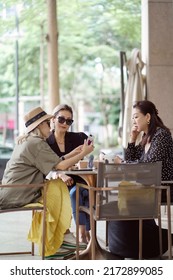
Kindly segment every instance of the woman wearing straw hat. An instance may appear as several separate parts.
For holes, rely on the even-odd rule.
[[[1,184],[29,184],[42,183],[48,173],[52,170],[65,170],[76,163],[85,156],[93,151],[93,145],[88,145],[85,140],[83,147],[79,146],[71,152],[71,157],[65,160],[57,156],[45,141],[50,132],[49,122],[53,115],[48,115],[41,107],[37,107],[24,116],[26,131],[24,135],[18,138],[12,155],[6,166]],[[71,224],[71,206],[69,194],[66,184],[59,179],[55,180],[51,180],[48,185],[47,196],[47,208],[53,222],[47,219],[47,226],[49,234],[46,239],[45,256],[54,255],[58,249],[61,250],[63,255],[64,234]],[[41,188],[24,189],[16,190],[17,188],[0,189],[0,208],[20,207],[32,202],[38,202],[41,198]],[[40,239],[40,232],[39,217],[35,216],[31,229],[29,233],[28,239],[39,244],[41,249]],[[71,235],[69,241],[66,237],[66,244],[71,242]]]

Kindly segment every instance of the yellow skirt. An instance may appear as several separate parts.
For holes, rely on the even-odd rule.
[[[46,229],[45,252],[45,256],[47,256],[55,254],[63,242],[64,234],[66,230],[70,228],[72,215],[71,204],[69,193],[69,191],[65,183],[61,179],[52,180],[48,181],[47,186],[47,201],[46,224]],[[33,218],[30,230],[28,236],[28,240],[38,244],[39,248],[39,252],[41,255],[42,247],[42,211],[36,211]],[[42,199],[38,202],[42,203],[43,201]]]

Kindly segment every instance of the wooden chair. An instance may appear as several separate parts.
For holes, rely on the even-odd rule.
[[[45,255],[45,244],[46,226],[46,190],[47,186],[46,182],[42,184],[26,184],[18,185],[20,184],[4,185],[0,185],[0,188],[7,188],[11,187],[15,188],[15,187],[19,188],[25,187],[30,188],[39,187],[43,188],[43,204],[40,203],[40,206],[38,203],[34,204],[34,203],[29,204],[29,206],[25,206],[16,208],[2,209],[0,209],[0,214],[8,213],[12,212],[31,211],[32,211],[32,216],[34,215],[35,211],[41,211],[43,212],[42,229],[42,254],[41,256],[42,260],[44,259]],[[31,251],[21,252],[0,252],[0,255],[10,255],[29,254],[34,255],[34,243],[32,243],[31,246]]]
[[[97,182],[97,187],[87,186],[86,187],[89,191],[89,208],[79,207],[77,202],[76,215],[77,220],[79,216],[78,211],[84,211],[90,215],[91,231],[91,259],[95,259],[95,244],[97,243],[96,234],[96,221],[127,220],[139,220],[139,259],[142,259],[142,221],[148,219],[158,219],[159,231],[160,255],[162,255],[162,249],[161,212],[161,193],[163,189],[167,191],[167,204],[169,214],[170,212],[170,190],[169,186],[160,186],[161,182],[161,162],[152,163],[118,164],[112,164],[100,162],[98,167]],[[169,229],[168,232],[169,258],[172,259],[171,249],[172,245],[170,223],[168,222]],[[78,222],[76,219],[77,251],[76,257],[79,258],[78,246],[79,242]],[[79,186],[77,186],[77,197],[79,190]],[[169,215],[167,219],[171,219]],[[125,185],[123,188],[123,181]]]
[[[160,186],[161,184],[161,169],[162,165],[161,161],[156,163],[136,163],[116,165],[116,163],[114,167],[111,166],[111,171],[109,166],[109,172],[113,173],[112,184],[111,183],[111,178],[107,179],[105,182],[105,187],[109,186],[116,183],[117,184],[124,180],[129,181],[135,182],[146,185],[151,185]],[[101,163],[98,179],[97,186],[102,186],[103,188],[104,184],[100,182],[105,180],[100,176],[100,173],[102,173],[101,167],[101,165],[103,169],[103,165]],[[108,220],[106,223],[106,246],[108,246]],[[108,192],[106,192],[106,197],[108,194]]]

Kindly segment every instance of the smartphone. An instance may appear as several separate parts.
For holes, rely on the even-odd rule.
[[[94,136],[90,134],[87,139],[87,141],[88,145],[90,145],[94,143]]]

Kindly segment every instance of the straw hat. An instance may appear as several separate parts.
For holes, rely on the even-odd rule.
[[[50,115],[49,115],[40,107],[38,107],[34,109],[29,112],[24,116],[24,120],[26,128],[26,133],[28,133],[32,131],[34,129],[41,123],[46,120],[50,119],[54,116]]]

